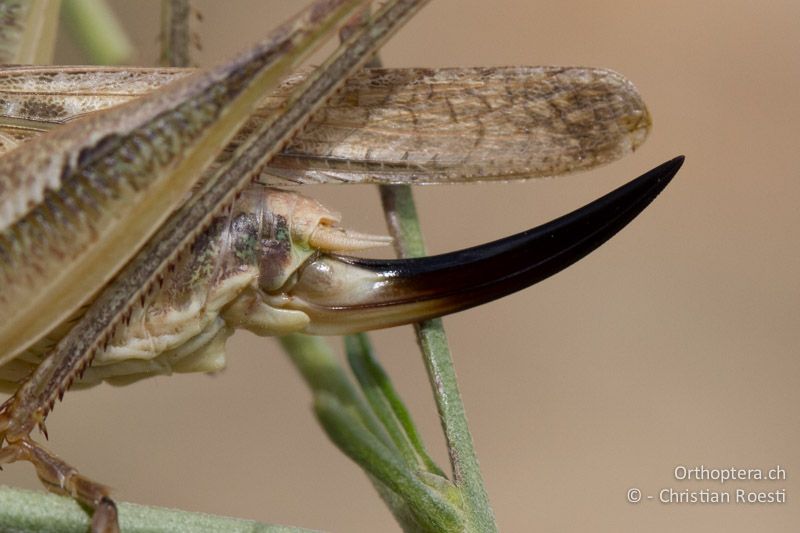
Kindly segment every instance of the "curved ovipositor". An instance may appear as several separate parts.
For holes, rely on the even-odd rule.
[[[582,208],[536,228],[490,243],[442,255],[410,259],[376,260],[345,256],[344,252],[388,243],[386,239],[343,230],[338,226],[339,216],[315,201],[292,192],[262,188],[248,191],[229,215],[217,219],[163,281],[160,288],[136,307],[107,347],[96,354],[93,363],[77,383],[86,387],[106,380],[121,385],[150,376],[175,372],[213,372],[226,366],[225,340],[239,327],[261,335],[281,335],[293,332],[340,334],[402,325],[463,310],[521,290],[562,270],[596,249],[636,217],[662,191],[684,162],[679,156]],[[11,388],[34,368],[60,335],[56,331],[52,338],[0,368],[0,389]]]
[[[281,308],[303,311],[310,319],[304,332],[318,334],[338,334],[386,327],[413,322],[462,310],[496,299],[539,282],[576,262],[603,244],[644,210],[669,182],[684,162],[682,155],[659,166],[623,186],[577,210],[536,228],[487,244],[438,256],[395,260],[374,260],[323,254],[307,261],[290,285],[282,289],[271,304]]]

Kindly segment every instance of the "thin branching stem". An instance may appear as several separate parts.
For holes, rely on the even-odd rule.
[[[488,532],[497,530],[493,514],[484,485],[473,443],[468,427],[464,406],[458,389],[455,371],[442,321],[436,318],[416,325],[416,332],[428,373],[446,440],[453,473],[453,482],[462,492],[470,530]],[[416,257],[425,255],[424,241],[410,186],[381,186],[380,192],[388,227],[395,240],[395,246],[399,257]]]

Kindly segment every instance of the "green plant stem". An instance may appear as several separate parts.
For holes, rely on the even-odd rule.
[[[460,512],[446,496],[423,482],[414,469],[409,469],[398,452],[392,452],[355,420],[350,412],[340,406],[336,398],[325,393],[315,395],[315,412],[330,438],[347,455],[363,468],[373,478],[401,498],[413,518],[409,529],[416,532],[445,533],[463,531],[463,522]]]
[[[441,531],[460,531],[461,520],[441,496],[449,497],[448,492],[426,478],[427,487],[417,479],[403,462],[394,441],[388,435],[374,413],[358,393],[326,342],[318,337],[296,334],[279,338],[282,346],[289,357],[311,389],[314,397],[314,410],[320,423],[336,446],[364,469],[379,494],[406,531],[422,532],[437,531],[430,526],[439,526]],[[438,494],[429,488],[439,488]]]
[[[335,398],[344,406],[355,414],[373,435],[380,438],[382,442],[388,446],[393,447],[392,442],[371,410],[356,391],[348,377],[337,361],[326,341],[318,337],[299,334],[293,334],[278,338],[281,345],[316,397],[321,393],[326,393]]]
[[[470,530],[484,532],[497,531],[494,517],[483,482],[467,421],[464,407],[458,389],[455,371],[442,321],[435,318],[416,325],[417,335],[432,387],[448,448],[453,474],[453,482],[462,492]],[[395,246],[399,257],[416,257],[425,255],[423,238],[410,186],[380,186],[380,193],[390,232],[395,239]]]
[[[103,0],[63,0],[63,11],[66,24],[76,41],[92,63],[103,65],[112,65],[124,63],[130,60],[133,55],[133,47],[113,12]]]
[[[71,498],[47,493],[23,490],[0,486],[0,520],[2,531],[48,533],[84,533],[88,531],[91,518],[83,508]],[[208,532],[243,533],[310,533],[308,529],[269,525],[253,521],[154,507],[150,507],[127,503],[118,503],[121,530],[127,533],[155,533],[159,532],[192,533]]]
[[[399,422],[396,412],[392,407],[384,393],[384,387],[377,381],[375,373],[366,361],[368,357],[365,353],[368,348],[362,345],[362,341],[367,342],[365,336],[347,336],[345,340],[350,367],[354,374],[368,403],[395,445],[401,457],[409,469],[417,469],[417,455],[414,447],[403,427]]]
[[[407,446],[407,452],[403,455],[414,457],[407,462],[412,467],[423,466],[429,472],[443,478],[447,477],[429,455],[408,410],[395,389],[390,379],[374,355],[368,336],[363,334],[350,335],[345,338],[346,349],[349,363],[374,411],[379,417],[402,452]],[[421,465],[417,465],[417,460],[421,461]]]

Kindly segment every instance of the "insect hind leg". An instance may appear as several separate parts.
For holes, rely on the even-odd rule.
[[[82,475],[74,468],[28,437],[11,442],[6,442],[0,450],[0,465],[20,461],[28,461],[33,465],[39,478],[48,490],[55,493],[70,496],[83,505],[93,510],[91,529],[92,533],[119,533],[117,507],[109,495],[109,488]]]

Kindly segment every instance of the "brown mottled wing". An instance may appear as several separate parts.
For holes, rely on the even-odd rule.
[[[119,68],[70,66],[65,67],[9,66],[0,68],[0,154],[7,152],[23,142],[55,127],[90,113],[106,109],[127,102],[192,73],[192,69]]]
[[[614,160],[638,147],[646,137],[650,124],[649,114],[634,86],[619,74],[603,69],[548,67],[511,67],[507,68],[409,69],[368,69],[351,79],[333,101],[326,105],[259,178],[264,184],[307,183],[437,183],[551,176],[592,167]],[[191,71],[187,70],[66,67],[59,68],[17,67],[0,70],[0,154],[35,134],[76,117],[133,99]],[[298,73],[285,81],[277,92],[264,100],[258,114],[263,117],[282,105],[285,95],[306,76]],[[258,126],[259,115],[248,123],[248,130]]]
[[[344,90],[340,92],[269,166],[267,173],[297,183],[335,182],[406,183],[440,183],[460,181],[503,180],[556,175],[590,168],[616,159],[640,146],[650,127],[649,113],[634,86],[619,74],[605,69],[550,67],[515,67],[505,68],[370,70],[348,82]],[[262,182],[273,183],[269,177],[262,176]]]

